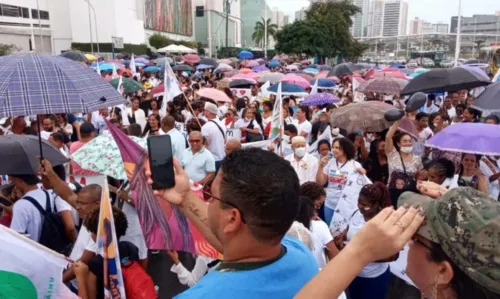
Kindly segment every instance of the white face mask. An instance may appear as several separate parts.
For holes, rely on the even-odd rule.
[[[299,147],[294,150],[295,155],[300,158],[301,158],[306,154],[306,150],[305,147]]]
[[[340,132],[340,129],[338,128],[333,128],[331,131],[333,136],[338,136]]]
[[[401,152],[406,153],[411,153],[413,149],[413,146],[407,146],[405,147],[401,147]]]

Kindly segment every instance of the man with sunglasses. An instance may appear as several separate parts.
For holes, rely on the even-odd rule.
[[[182,165],[191,180],[203,185],[215,177],[215,160],[212,154],[203,144],[203,138],[201,132],[197,131],[192,131],[189,135],[188,140],[190,147],[184,150],[182,157]]]
[[[167,201],[178,206],[183,212],[197,227],[211,245],[224,255],[223,261],[215,270],[210,272],[194,286],[174,298],[236,298],[240,299],[261,298],[285,299],[292,298],[318,271],[318,267],[310,251],[299,241],[285,235],[291,226],[299,208],[299,181],[296,173],[289,163],[273,153],[255,148],[234,151],[224,159],[212,185],[208,204],[204,202],[191,191],[189,178],[178,162],[174,159],[175,173],[175,187],[167,190],[156,190],[155,194]],[[148,183],[153,183],[148,171]]]

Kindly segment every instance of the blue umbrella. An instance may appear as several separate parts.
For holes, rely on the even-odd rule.
[[[122,60],[122,63],[126,66],[128,66],[130,64],[130,60],[124,60],[126,59]]]
[[[330,70],[333,68],[327,65],[320,65],[319,68],[321,70]]]
[[[97,75],[94,70],[78,62],[69,60],[64,57],[33,53],[4,56],[0,57],[0,117],[10,117],[30,115],[81,112],[85,113],[95,111],[102,108],[124,104],[125,100],[110,84]]]
[[[328,104],[337,103],[338,103],[342,100],[338,98],[338,97],[332,94],[328,93],[318,93],[307,96],[306,99],[300,104],[303,106],[320,106]]]
[[[253,59],[253,57],[254,57],[252,53],[248,51],[241,51],[238,55],[239,58],[242,59]]]
[[[389,68],[398,69],[405,68],[405,66],[401,64],[392,64],[394,65],[390,65]]]
[[[279,67],[280,66],[280,62],[275,60],[271,60],[270,62],[269,60],[268,66],[271,68]]]
[[[160,68],[156,66],[149,66],[147,67],[142,71],[147,72],[159,72],[160,70]]]
[[[318,69],[309,67],[309,68],[304,69],[303,72],[306,73],[312,74],[315,75],[319,73],[319,70]]]
[[[304,88],[298,85],[294,84],[287,83],[283,83],[281,84],[282,88],[282,94],[285,95],[296,95],[300,96],[303,95],[307,95],[307,93]],[[269,92],[273,93],[277,93],[279,84],[275,84],[268,88]]]
[[[331,89],[335,87],[336,85],[334,81],[329,79],[323,78],[319,78],[321,79],[315,79],[310,81],[311,86],[315,86],[317,80],[318,88],[323,89]]]
[[[100,67],[103,63],[104,65],[104,62],[102,61],[99,62],[93,62],[90,66],[93,68],[97,68],[98,63]]]
[[[136,62],[135,65],[136,63],[136,67],[145,67],[145,64],[140,62]]]
[[[120,66],[116,64],[112,63],[102,63],[104,64],[100,64],[99,67],[101,71],[111,71],[113,68],[113,64],[117,70],[121,67]]]
[[[211,65],[201,64],[197,66],[196,68],[197,70],[201,70],[213,68],[215,67]]]

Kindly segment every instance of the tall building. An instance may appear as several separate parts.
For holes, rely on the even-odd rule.
[[[289,20],[289,16],[288,15],[284,15],[284,21],[283,19],[284,25],[284,26],[288,25],[290,23]]]
[[[274,7],[272,11],[272,15],[271,20],[272,23],[277,25],[278,27],[278,29],[282,29],[285,25],[285,17],[283,12],[281,11],[276,7]]]
[[[361,11],[361,13],[356,14],[353,18],[353,25],[351,28],[351,34],[355,37],[362,37],[365,35],[364,32],[366,27],[367,27],[369,11],[369,0],[354,0],[353,3],[357,6],[358,6]]]
[[[370,3],[370,7],[368,16],[367,31],[367,37],[378,37],[383,35],[383,30],[384,10],[385,4],[384,0],[375,0]]]
[[[306,10],[307,10],[306,8],[302,8],[301,10],[295,12],[295,21],[299,21],[307,19],[306,18]]]
[[[500,34],[500,16],[495,15],[491,14],[492,15],[474,15],[471,17],[465,17],[462,21],[461,33],[466,34],[484,34],[495,35]]]
[[[422,31],[421,34],[431,34],[436,32],[435,29],[435,28],[432,23],[427,21],[423,21],[422,27]]]
[[[448,24],[440,23],[435,23],[437,24],[432,24],[433,28],[435,33],[438,33],[443,34],[448,33],[449,29],[449,25]]]
[[[423,20],[422,20],[417,17],[413,20],[410,20],[409,30],[409,34],[412,35],[418,35],[422,34],[423,22]]]
[[[393,36],[404,35],[406,34],[406,30],[408,19],[408,2],[405,0],[387,0],[384,5],[383,28],[383,36],[389,37]]]
[[[255,25],[258,22],[260,22],[267,17],[267,19],[271,19],[272,15],[272,12],[265,0],[239,0],[241,9],[242,31],[242,39],[241,37],[243,47],[261,47],[264,45],[256,45],[255,41],[252,40],[252,35],[254,31]],[[273,45],[272,44],[272,40],[270,40],[269,46]]]

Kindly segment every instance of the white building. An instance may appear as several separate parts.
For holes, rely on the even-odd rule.
[[[369,0],[354,0],[353,3],[357,6],[358,6],[361,11],[361,13],[356,14],[353,18],[353,25],[351,28],[351,34],[355,37],[362,37],[366,35],[364,32],[366,27],[367,27],[369,11],[369,4],[370,4]]]
[[[367,37],[378,37],[383,35],[383,30],[384,10],[385,4],[384,0],[375,0],[370,3],[370,7],[368,16],[367,33]]]
[[[406,29],[408,21],[408,2],[405,0],[387,0],[384,6],[383,29],[383,36],[389,37],[394,36],[402,35],[406,35]]]
[[[422,30],[421,34],[432,34],[436,32],[435,29],[435,28],[432,23],[427,21],[423,21],[422,28]]]
[[[437,24],[432,24],[434,31],[434,33],[441,33],[443,34],[448,33],[449,29],[449,25],[448,24],[440,23],[435,23]]]
[[[272,10],[271,22],[272,24],[276,24],[278,27],[278,29],[282,29],[286,24],[285,23],[285,16],[283,12],[278,9],[280,8],[274,7]]]
[[[409,30],[409,34],[412,35],[418,35],[422,34],[423,22],[423,20],[422,20],[417,17],[413,20],[410,20]]]
[[[71,43],[94,43],[94,52],[98,52],[95,43],[111,43],[114,37],[121,37],[126,44],[147,44],[149,36],[156,32],[160,33],[174,40],[193,40],[193,14],[194,8],[189,0],[184,2],[183,6],[170,7],[164,13],[155,6],[159,2],[152,0],[3,0],[0,6],[0,36],[2,43],[12,43],[22,48],[22,53],[33,49],[30,39],[31,32],[34,31],[36,51],[57,54],[71,48]],[[41,33],[36,11],[38,5],[41,12]],[[29,12],[33,13],[34,18],[30,19]],[[35,27],[31,31],[31,24]]]
[[[306,18],[306,10],[307,10],[306,8],[302,8],[301,10],[295,12],[295,21],[299,21],[307,19]]]

